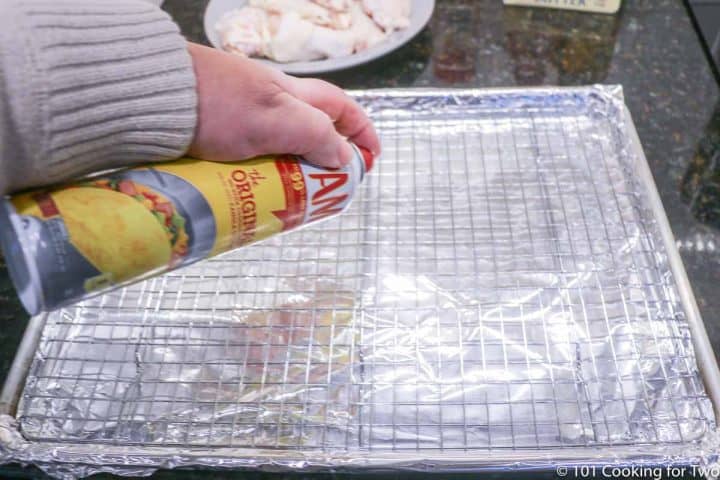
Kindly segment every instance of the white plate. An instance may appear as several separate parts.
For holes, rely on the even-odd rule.
[[[363,64],[378,58],[397,49],[408,42],[422,30],[431,18],[435,5],[435,0],[412,0],[412,6],[410,26],[404,30],[398,31],[390,35],[381,43],[361,52],[344,57],[305,62],[280,63],[265,59],[260,61],[289,73],[296,74],[313,74],[344,69]],[[221,50],[220,38],[215,30],[215,25],[221,16],[230,10],[240,8],[246,4],[248,0],[211,0],[206,9],[204,19],[205,34],[212,45]]]

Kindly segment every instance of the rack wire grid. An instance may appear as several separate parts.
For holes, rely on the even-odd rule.
[[[33,442],[168,447],[232,447],[346,454],[384,452],[520,451],[641,445],[694,444],[715,428],[714,414],[698,371],[686,317],[655,220],[633,166],[639,154],[630,148],[614,103],[591,89],[551,94],[542,93],[360,94],[381,133],[384,152],[348,210],[337,218],[221,256],[50,314],[23,393],[17,415],[23,438]]]

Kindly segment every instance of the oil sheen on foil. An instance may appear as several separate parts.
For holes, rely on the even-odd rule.
[[[617,86],[568,89],[473,91],[393,90],[358,92],[382,136],[383,153],[347,211],[338,218],[209,260],[49,315],[15,418],[0,423],[7,458],[46,464],[42,468],[69,478],[98,471],[141,474],[162,466],[212,466],[295,469],[380,467],[498,469],[521,463],[549,468],[557,461],[604,459],[644,461],[695,459],[715,448],[715,419],[696,364],[686,315],[646,191],[635,170],[643,154],[630,140],[631,123]]]

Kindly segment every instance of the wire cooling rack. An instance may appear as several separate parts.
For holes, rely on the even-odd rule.
[[[381,133],[384,152],[348,210],[339,217],[50,314],[16,414],[23,437],[31,443],[164,447],[154,453],[159,466],[178,448],[239,447],[248,465],[260,463],[270,449],[276,465],[297,458],[296,452],[320,452],[330,466],[334,454],[347,459],[388,452],[443,455],[454,452],[555,451],[626,446],[697,445],[715,428],[715,419],[696,364],[686,314],[655,217],[635,169],[643,154],[628,140],[629,121],[618,98],[599,88],[545,92],[370,92],[360,96]]]

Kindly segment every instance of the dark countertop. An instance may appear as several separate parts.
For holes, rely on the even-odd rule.
[[[685,8],[680,0],[625,0],[620,15],[614,16],[502,6],[500,0],[439,0],[436,13],[428,28],[409,44],[384,58],[364,66],[321,77],[346,88],[417,87],[484,87],[538,85],[579,85],[593,83],[621,84],[676,238],[711,340],[720,359],[720,211],[720,109],[718,84]],[[0,372],[0,383],[4,379],[22,335],[27,319],[15,295],[4,267],[0,266]],[[207,0],[166,0],[164,7],[177,20],[188,39],[207,44],[202,28],[202,15]]]

